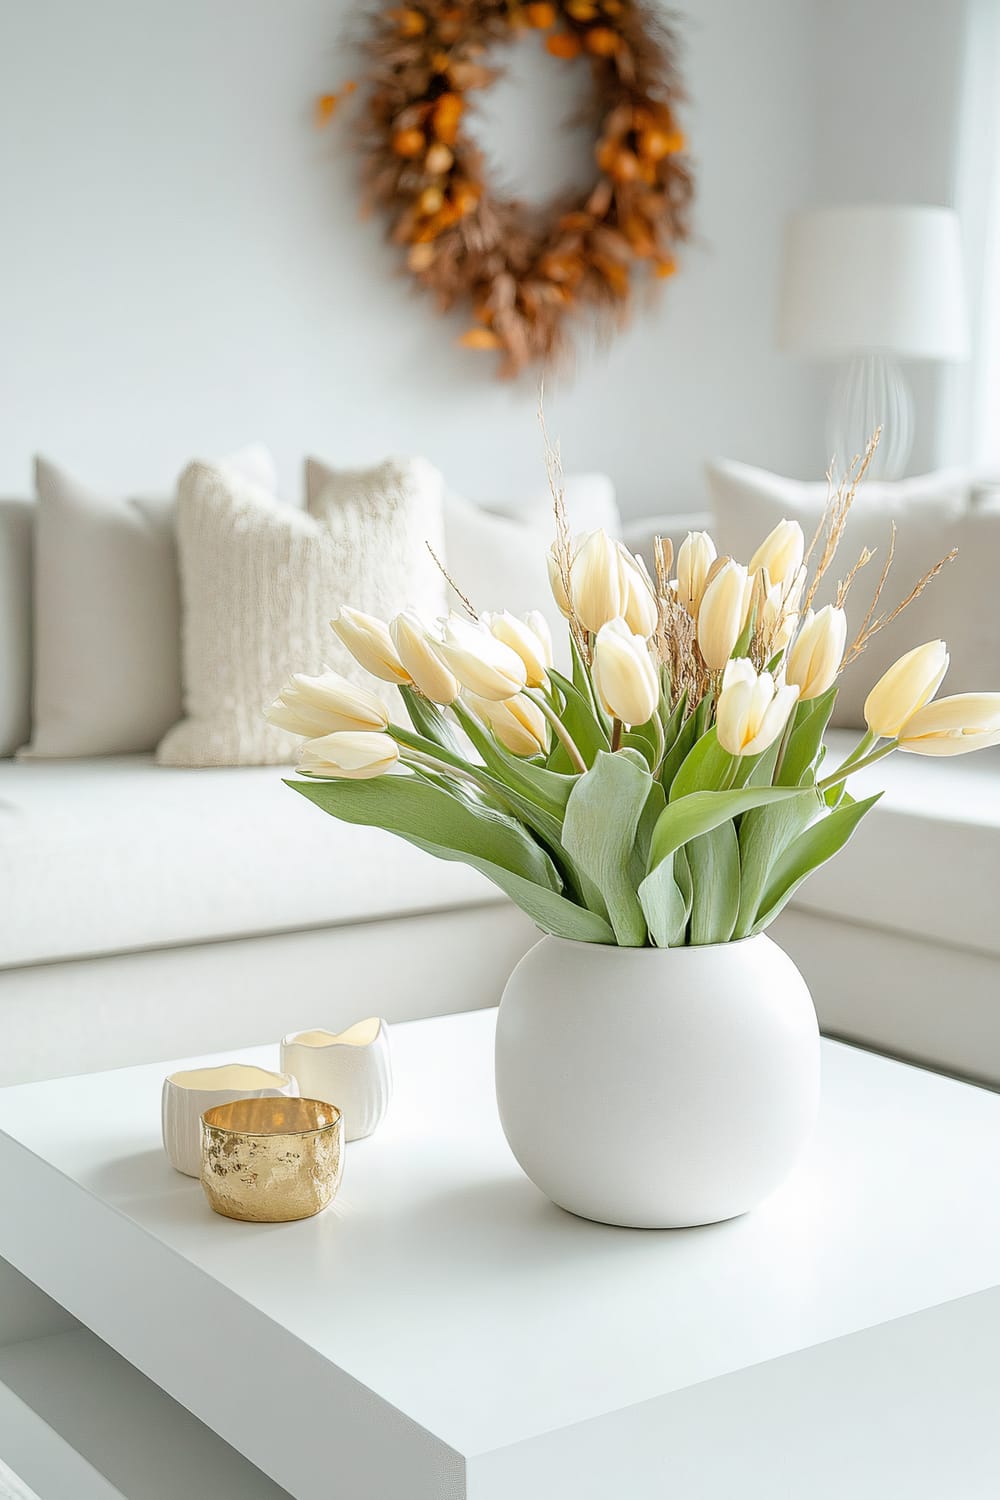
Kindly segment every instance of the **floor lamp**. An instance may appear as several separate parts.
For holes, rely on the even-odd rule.
[[[958,217],[941,207],[867,205],[816,209],[797,215],[789,225],[779,315],[779,344],[790,353],[844,362],[832,395],[826,432],[827,452],[842,470],[865,446],[876,426],[884,429],[871,476],[890,480],[903,474],[913,443],[914,417],[912,393],[900,360],[961,360],[967,356],[967,333]]]

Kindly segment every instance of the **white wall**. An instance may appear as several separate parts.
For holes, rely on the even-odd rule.
[[[401,277],[375,222],[359,223],[350,151],[343,130],[317,133],[311,123],[312,98],[351,74],[341,29],[358,8],[344,0],[35,0],[5,6],[0,23],[0,258],[0,493],[28,489],[31,453],[40,449],[96,484],[123,488],[165,486],[187,458],[262,437],[279,457],[286,488],[298,486],[298,460],[310,449],[334,461],[372,459],[389,450],[425,450],[455,483],[484,498],[538,485],[542,475],[533,378],[505,386],[492,379],[490,359],[454,349],[449,328]],[[644,310],[608,353],[583,357],[575,380],[548,381],[547,412],[568,468],[607,468],[629,513],[698,503],[702,460],[719,452],[801,474],[815,469],[822,423],[819,375],[775,353],[771,328],[785,215],[809,198],[814,162],[816,6],[799,0],[689,0],[684,7],[690,136],[698,166],[697,238],[656,310]],[[534,90],[506,127],[536,141]]]

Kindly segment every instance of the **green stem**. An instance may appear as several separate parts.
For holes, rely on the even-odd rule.
[[[404,763],[421,765],[438,772],[468,780],[480,790],[492,795],[496,793],[489,777],[480,777],[469,767],[460,767],[430,754],[413,748],[406,748],[405,753],[400,756]]]
[[[588,768],[576,744],[543,693],[538,690],[525,688],[522,693],[538,706],[566,750],[572,763],[578,772],[585,774]]]
[[[838,771],[855,766],[868,755],[879,742],[880,737],[869,730],[865,734],[838,769]]]
[[[720,791],[727,791],[731,789],[737,777],[741,763],[741,757],[730,755],[730,763],[724,775],[719,788]]]
[[[659,704],[651,720],[653,725],[656,742],[654,754],[654,766],[652,774],[655,778],[659,773],[666,751],[666,744],[664,728],[660,715]]]
[[[849,758],[828,777],[817,784],[817,791],[824,792],[841,783],[851,775],[874,764],[898,748],[898,740],[892,740],[861,759]]]
[[[387,731],[405,750],[404,761],[410,760],[441,772],[464,778],[472,783],[501,807],[517,817],[521,815],[516,805],[505,795],[507,788],[487,771],[469,763],[453,752],[428,740],[401,726],[390,724]]]
[[[782,735],[772,774],[772,784],[777,785],[778,781],[790,739],[796,725],[798,704],[795,704],[788,716]]]

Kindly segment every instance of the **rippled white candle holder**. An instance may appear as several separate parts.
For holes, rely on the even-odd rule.
[[[344,1115],[346,1141],[356,1140],[371,1135],[385,1115],[391,1095],[392,1081],[388,1029],[383,1019],[373,1017],[358,1022],[339,1033],[316,1029],[290,1034],[283,1039],[281,1046],[281,1066],[298,1080],[301,1091],[305,1096],[321,1099],[337,1106]]]

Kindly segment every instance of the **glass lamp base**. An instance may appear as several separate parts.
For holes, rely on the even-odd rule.
[[[864,454],[868,442],[877,428],[882,427],[880,442],[868,473],[870,478],[888,480],[899,478],[903,474],[913,444],[913,399],[908,383],[898,363],[886,355],[875,353],[855,357],[844,369],[837,382],[832,398],[827,427],[827,450],[837,474],[845,474],[854,458]]]

